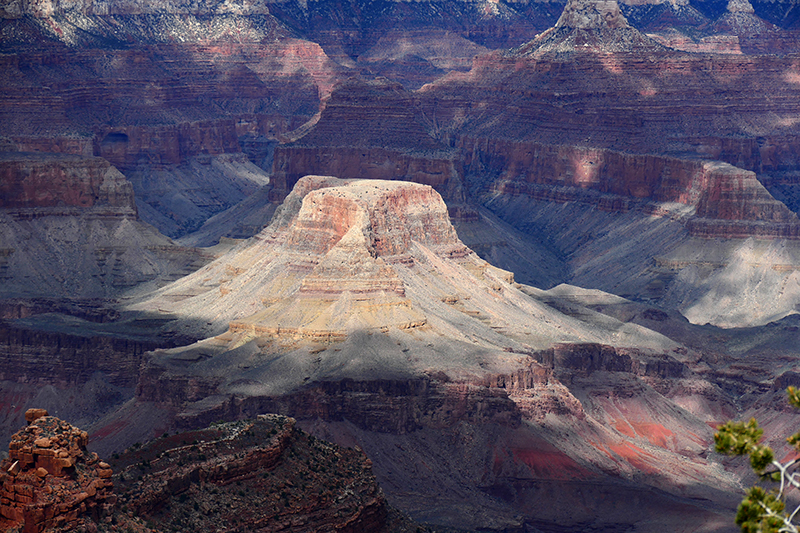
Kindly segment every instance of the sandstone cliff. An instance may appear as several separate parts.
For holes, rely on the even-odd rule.
[[[134,308],[155,309],[210,321],[203,331],[219,333],[233,321],[230,332],[234,337],[286,333],[302,336],[336,339],[357,331],[379,331],[386,328],[438,328],[427,315],[460,316],[486,317],[493,329],[511,328],[515,336],[524,326],[510,322],[494,323],[488,317],[497,316],[501,308],[516,315],[533,314],[543,319],[549,311],[517,293],[510,274],[489,266],[458,240],[441,197],[428,185],[376,180],[340,180],[329,177],[309,176],[300,180],[274,217],[272,223],[255,238],[238,246],[204,269],[163,289]],[[569,339],[571,334],[592,340],[603,338],[565,316],[554,316],[531,328],[531,344],[540,345],[550,338]],[[469,297],[477,285],[494,297],[484,301]],[[551,320],[563,326],[563,332],[546,324]],[[370,323],[359,322],[371,314]],[[489,343],[495,335],[487,332]],[[469,321],[475,327],[482,321]]]
[[[385,79],[377,79],[368,82],[352,79],[336,87],[319,120],[308,133],[296,141],[276,147],[273,169],[273,185],[278,199],[289,192],[299,178],[311,174],[346,176],[352,178],[383,179],[398,179],[431,185],[450,201],[464,201],[458,162],[454,151],[429,135],[424,126],[424,118],[415,107],[412,95],[399,84]]]
[[[32,219],[45,213],[54,214],[61,208],[65,214],[78,210],[91,211],[100,216],[135,218],[137,213],[131,185],[119,171],[100,158],[55,154],[11,153],[0,153],[0,178],[2,182],[0,193],[0,208],[13,211],[23,218],[27,212]]]
[[[732,238],[755,236],[767,238],[798,238],[800,227],[797,215],[781,202],[775,199],[756,178],[756,174],[721,162],[650,155],[630,154],[588,147],[554,146],[531,143],[468,138],[462,140],[462,150],[469,165],[465,165],[465,172],[476,176],[471,182],[482,187],[484,195],[524,195],[534,199],[561,202],[578,202],[593,205],[602,210],[624,212],[633,210],[656,214],[669,212],[669,204],[682,204],[687,207],[685,219],[689,233],[694,236]]]

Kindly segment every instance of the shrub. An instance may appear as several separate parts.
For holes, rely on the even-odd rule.
[[[800,504],[790,514],[786,512],[785,505],[787,491],[792,488],[800,489],[800,457],[783,463],[776,460],[773,450],[768,446],[760,443],[763,433],[756,420],[752,419],[746,423],[730,421],[720,427],[714,437],[716,451],[727,455],[749,455],[751,466],[762,482],[772,484],[770,491],[759,485],[750,488],[738,508],[735,520],[744,533],[800,533],[795,517],[800,511]],[[789,387],[787,391],[790,404],[794,407],[800,409],[800,392],[794,387]],[[800,431],[785,439],[800,452]]]

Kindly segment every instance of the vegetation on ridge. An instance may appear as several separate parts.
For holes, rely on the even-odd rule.
[[[751,487],[738,508],[735,520],[744,533],[795,533],[800,531],[796,516],[800,510],[799,503],[790,514],[786,510],[787,493],[793,488],[800,489],[800,455],[786,462],[776,461],[774,451],[770,446],[760,443],[764,432],[755,419],[751,418],[747,423],[730,421],[720,427],[714,437],[716,451],[728,455],[749,455],[751,467],[763,482],[777,483],[779,487],[768,490],[758,485]],[[791,385],[787,390],[789,403],[794,407],[800,409],[800,391]],[[785,440],[800,452],[800,430]]]

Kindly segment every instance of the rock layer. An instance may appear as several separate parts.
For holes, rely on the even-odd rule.
[[[2,178],[0,201],[0,276],[3,281],[0,297],[60,297],[72,299],[110,297],[138,284],[168,280],[197,268],[208,260],[199,251],[181,247],[140,221],[131,183],[105,159],[77,155],[5,152],[0,154],[0,171]]]
[[[666,215],[675,210],[669,205],[682,204],[688,208],[683,217],[690,235],[707,238],[738,238],[750,236],[796,239],[800,237],[800,224],[795,213],[773,197],[757,179],[756,174],[721,162],[683,159],[662,156],[630,154],[595,148],[544,145],[533,143],[464,138],[461,146],[469,165],[465,166],[465,172],[476,176],[472,183],[481,188],[484,195],[524,195],[537,200],[586,203],[602,210],[614,212],[640,211],[655,215]]]
[[[253,420],[215,425],[209,428],[158,439],[140,449],[130,449],[114,463],[120,465],[117,483],[121,503],[165,530],[178,524],[193,531],[217,531],[221,526],[246,528],[250,531],[296,531],[385,532],[398,531],[388,518],[388,506],[371,470],[371,463],[361,452],[343,449],[312,437],[295,427],[294,419],[273,415],[260,415]]]
[[[652,382],[694,380],[694,368],[682,347],[644,327],[633,327],[587,309],[586,300],[615,301],[613,296],[562,287],[547,293],[513,283],[511,276],[481,261],[457,239],[440,196],[428,186],[409,183],[308,176],[299,180],[269,227],[202,270],[136,305],[139,310],[156,309],[176,315],[180,324],[206,332],[207,339],[186,347],[152,352],[141,373],[136,401],[172,412],[177,428],[199,427],[213,420],[245,417],[267,410],[289,414],[330,431],[345,428],[365,443],[379,438],[409,443],[434,430],[457,436],[462,429],[487,446],[463,451],[464,468],[454,477],[408,491],[412,467],[394,471],[390,465],[403,460],[379,445],[372,449],[382,460],[382,474],[403,506],[452,528],[523,527],[512,519],[517,504],[526,508],[526,521],[541,512],[555,522],[557,517],[531,508],[523,489],[502,501],[478,489],[475,479],[499,492],[512,491],[509,479],[561,481],[552,502],[565,496],[574,484],[592,480],[606,494],[615,493],[612,485],[630,486],[639,474],[669,463],[670,480],[660,487],[680,485],[681,476],[711,476],[724,488],[731,482],[697,458],[711,434],[705,419],[715,415],[675,410]],[[708,487],[675,492],[725,501],[726,495]],[[486,513],[452,513],[466,502]],[[583,514],[568,519],[571,526],[596,519]],[[713,517],[714,512],[693,507],[697,516]],[[414,501],[422,496],[429,502],[420,509]],[[438,483],[454,489],[444,497]],[[415,442],[410,449],[416,458],[421,445]],[[604,402],[613,389],[614,401]]]
[[[359,451],[344,449],[314,438],[295,427],[295,419],[274,415],[259,415],[257,419],[214,426],[170,437],[166,435],[143,447],[138,443],[122,454],[114,454],[114,468],[86,450],[88,434],[49,414],[43,409],[29,409],[25,415],[28,425],[12,437],[8,458],[2,461],[0,500],[0,524],[7,532],[38,533],[85,530],[110,531],[120,528],[130,532],[149,533],[171,530],[178,525],[197,531],[217,531],[220,526],[245,528],[249,531],[326,531],[390,533],[417,530],[414,524],[389,508],[371,470],[371,462]]]
[[[434,186],[447,200],[464,201],[459,168],[455,152],[428,134],[423,117],[415,107],[413,96],[398,84],[385,79],[376,79],[368,82],[349,80],[336,88],[321,114],[319,121],[302,137],[294,142],[279,146],[275,151],[273,182],[279,199],[291,189],[300,177],[311,174],[332,175],[371,179],[399,179]]]
[[[476,317],[497,315],[496,304],[513,313],[532,313],[544,317],[548,312],[516,292],[510,274],[491,267],[460,242],[449,220],[446,205],[430,186],[377,180],[340,180],[329,177],[309,176],[301,179],[274,217],[272,223],[254,239],[234,249],[207,268],[180,281],[135,306],[139,309],[155,309],[200,317],[212,323],[202,330],[220,332],[230,323],[233,337],[288,334],[341,338],[355,332],[378,331],[388,328],[421,328],[430,322],[429,313],[449,315],[448,322],[465,313]],[[563,334],[548,326],[549,319],[534,328],[530,335],[568,339],[572,333],[596,340],[600,338],[566,317],[553,318],[557,324],[565,319]],[[486,300],[469,297],[476,286],[494,296]],[[520,327],[506,322],[492,327]],[[512,297],[503,297],[507,290]]]
[[[340,71],[319,45],[295,37],[266,11],[244,15],[226,12],[203,19],[201,14],[131,13],[124,7],[115,14],[78,10],[76,4],[41,10],[27,4],[19,7],[38,15],[0,20],[4,37],[0,118],[4,133],[3,150],[59,152],[104,157],[132,179],[143,219],[171,236],[179,236],[198,228],[208,217],[239,202],[268,180],[263,171],[243,160],[241,143],[274,141],[310,120],[318,112],[321,98],[327,96]],[[217,190],[207,185],[209,168],[218,163],[235,186]],[[141,185],[142,176],[157,175],[157,194]],[[163,201],[152,198],[159,193]]]
[[[23,218],[75,212],[91,212],[97,216],[127,218],[135,218],[137,214],[132,185],[119,171],[102,158],[71,155],[32,153],[0,152],[0,209],[14,212],[15,216]]]

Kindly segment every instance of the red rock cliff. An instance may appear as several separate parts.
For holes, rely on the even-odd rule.
[[[800,238],[800,222],[795,214],[772,196],[757,179],[755,173],[725,163],[651,155],[628,154],[597,148],[543,145],[539,143],[467,138],[461,138],[460,143],[467,173],[481,176],[486,191],[505,194],[522,194],[538,199],[562,202],[576,201],[594,204],[605,210],[615,211],[642,210],[653,213],[661,212],[658,203],[674,202],[696,208],[688,227],[693,235],[707,237],[743,237],[747,236],[793,238]]]
[[[309,132],[298,140],[276,148],[273,170],[276,195],[285,195],[302,176],[313,174],[332,175],[344,178],[399,179],[433,186],[447,199],[462,200],[460,168],[455,152],[429,135],[424,126],[424,118],[415,107],[413,97],[398,84],[381,78],[367,82],[350,79],[335,88],[318,121]]]
[[[47,209],[49,214],[54,209],[66,208],[89,209],[111,215],[136,217],[136,209],[132,186],[127,179],[103,158],[49,154],[17,153],[0,153],[0,208],[35,214],[35,209]]]

